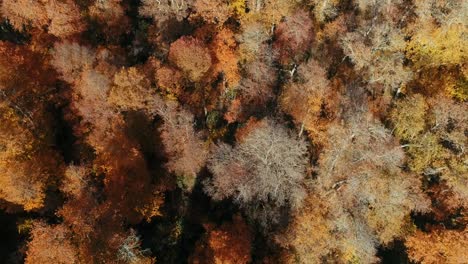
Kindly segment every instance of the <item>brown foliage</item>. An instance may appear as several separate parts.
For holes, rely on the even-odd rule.
[[[300,127],[301,131],[304,129],[309,132],[312,140],[318,144],[322,144],[327,141],[323,136],[329,123],[337,116],[338,109],[339,95],[332,88],[326,76],[326,71],[320,66],[318,62],[312,60],[298,67],[298,75],[299,81],[288,83],[285,87],[281,96],[280,104],[282,109],[293,117],[296,124]]]
[[[74,86],[73,88],[71,109],[83,119],[77,129],[77,133],[82,134],[93,130],[93,133],[90,133],[87,139],[88,143],[95,148],[98,152],[102,150],[102,143],[107,136],[106,134],[111,135],[113,126],[118,126],[119,118],[117,114],[112,110],[111,106],[107,101],[107,97],[110,87],[110,81],[107,76],[95,70],[87,70],[81,74],[80,78]]]
[[[42,1],[28,0],[23,0],[19,1],[15,0],[3,0],[1,7],[1,12],[3,17],[7,18],[12,25],[18,30],[22,30],[24,26],[28,26],[30,24],[34,27],[42,27],[48,24],[48,15],[44,5]]]
[[[203,18],[206,22],[211,23],[217,23],[222,24],[228,19],[231,14],[231,11],[229,5],[229,1],[223,0],[212,1],[208,0],[194,0],[193,8],[195,12]]]
[[[53,56],[51,62],[52,66],[60,73],[62,79],[70,83],[75,82],[81,73],[87,69],[91,68],[96,59],[93,51],[86,47],[80,45],[74,42],[63,41],[65,42],[55,42]]]
[[[274,97],[273,88],[277,81],[277,77],[275,69],[273,67],[272,62],[266,58],[250,62],[245,67],[245,72],[244,77],[241,81],[238,91],[239,95],[236,95],[242,103],[242,111],[237,114],[238,121],[244,121],[254,113],[262,111],[267,107],[267,103],[271,101]]]
[[[286,20],[278,25],[275,32],[276,39],[275,40],[274,47],[279,57],[280,63],[287,64],[293,62],[298,62],[310,46],[314,38],[314,34],[312,28],[312,21],[307,13],[303,11],[297,11],[297,12],[286,18]]]
[[[84,25],[81,18],[80,11],[76,5],[73,0],[57,1],[59,0],[49,0],[45,6],[47,13],[48,18],[50,22],[48,26],[48,32],[58,37],[63,38],[82,32],[84,29]]]
[[[122,28],[125,28],[125,11],[122,5],[122,0],[107,0],[105,1],[95,1],[94,5],[89,7],[89,12],[91,16],[95,18],[102,23],[112,27],[119,26]]]
[[[86,177],[88,172],[87,168],[81,166],[69,165],[65,171],[61,190],[68,195],[74,197],[81,195],[83,191],[86,186]]]
[[[334,239],[332,230],[333,226],[331,222],[327,217],[328,206],[325,201],[316,195],[312,194],[305,200],[303,209],[296,211],[292,221],[287,230],[279,237],[278,242],[284,247],[288,249],[286,256],[286,263],[293,263],[296,258],[302,263],[320,263],[322,257],[330,254],[334,246],[333,243],[337,243]]]
[[[30,25],[36,28],[41,28],[47,26],[47,31],[52,34],[58,37],[67,37],[82,32],[84,29],[84,25],[81,19],[80,12],[73,0],[60,1],[56,0],[38,1],[33,1],[27,0],[17,1],[5,0],[2,4],[2,13],[18,31]]]
[[[193,0],[177,0],[163,1],[143,0],[139,10],[140,15],[153,18],[157,23],[163,22],[172,18],[180,20],[188,16],[189,7],[191,7]]]
[[[16,46],[7,42],[0,42],[0,51],[3,55],[0,59],[0,173],[0,196],[8,202],[22,206],[26,210],[37,210],[43,206],[46,187],[53,175],[60,174],[60,159],[51,146],[52,139],[51,122],[50,117],[46,111],[47,100],[54,101],[49,89],[54,79],[46,73],[51,70],[45,66],[43,55],[30,50],[28,46]]]
[[[169,60],[186,73],[189,78],[193,81],[200,81],[204,75],[208,72],[212,64],[212,59],[208,49],[198,40],[191,37],[183,37],[172,43],[169,52]]]
[[[189,112],[183,109],[174,102],[168,101],[166,106],[159,111],[159,115],[163,118],[164,122],[161,128],[161,137],[167,154],[170,159],[166,165],[169,170],[179,176],[183,187],[190,191],[193,187],[195,183],[195,179],[197,174],[205,163],[207,156],[207,152],[206,147],[198,134],[193,129],[194,120],[193,115]]]
[[[169,66],[164,66],[156,69],[156,77],[159,88],[168,93],[176,96],[177,97],[181,95],[183,91],[184,87],[183,73],[177,69]]]
[[[467,119],[465,114],[466,110],[466,105],[457,103],[449,98],[443,97],[426,101],[421,95],[416,95],[396,103],[395,108],[391,113],[390,117],[395,127],[395,134],[401,138],[409,142],[407,150],[408,156],[410,157],[409,166],[414,172],[422,173],[428,176],[439,175],[456,194],[460,198],[467,201],[468,193],[466,187],[467,180],[466,153],[462,150],[466,148],[466,141]]]

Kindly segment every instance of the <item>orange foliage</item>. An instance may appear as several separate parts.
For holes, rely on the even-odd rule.
[[[251,257],[250,253],[251,249],[252,234],[249,228],[240,216],[235,216],[232,223],[225,223],[218,228],[210,229],[207,234],[204,240],[199,241],[196,249],[195,250],[195,255],[191,257],[190,263],[197,264],[205,263],[210,264],[245,264],[251,262]]]
[[[293,263],[296,258],[302,263],[320,263],[322,257],[330,253],[335,245],[333,245],[334,241],[332,230],[333,226],[331,222],[327,219],[328,207],[325,201],[316,195],[312,194],[305,200],[304,208],[295,212],[292,222],[284,234],[278,237],[278,241],[284,248],[288,249],[285,254],[286,263]]]
[[[156,74],[157,83],[160,88],[167,93],[175,95],[176,97],[182,94],[184,86],[183,75],[179,70],[168,66],[164,66],[157,69]]]
[[[468,230],[452,230],[436,229],[427,234],[418,230],[415,234],[408,238],[405,244],[408,249],[408,253],[411,260],[425,264],[448,263],[464,263],[468,258],[468,253],[466,249],[468,248]]]
[[[160,106],[161,107],[163,103],[159,97],[154,92],[150,86],[149,80],[140,72],[136,68],[132,67],[133,68],[123,68],[114,75],[113,85],[109,92],[108,99],[107,99],[110,104],[123,110],[144,110],[152,117]]]
[[[236,87],[240,80],[240,75],[238,67],[238,55],[236,51],[236,43],[233,32],[228,29],[222,29],[215,37],[212,46],[213,53],[214,53],[217,60],[213,66],[213,71],[215,74],[222,73],[224,77],[227,88]]]
[[[47,26],[47,30],[49,33],[58,37],[67,37],[82,32],[84,29],[84,25],[81,19],[80,11],[74,1],[70,0],[61,1],[57,0],[36,1],[24,0],[18,1],[7,0],[3,1],[1,9],[3,14],[17,30],[21,30],[29,25],[30,25],[36,28],[41,28]]]
[[[50,20],[48,27],[48,32],[58,37],[64,38],[81,32],[84,30],[84,24],[81,18],[80,11],[76,5],[73,0],[67,0],[63,1],[55,0],[49,0],[45,7],[47,12],[48,19]]]
[[[324,144],[326,138],[325,133],[326,129],[330,123],[337,115],[337,106],[339,102],[339,96],[336,90],[332,89],[331,85],[326,76],[326,72],[316,60],[311,60],[305,64],[299,66],[298,71],[298,82],[288,83],[284,89],[281,97],[280,104],[283,110],[294,118],[295,123],[300,127],[300,131],[306,130],[310,134],[310,138],[318,145]]]
[[[26,253],[25,264],[46,264],[50,263],[71,264],[77,264],[81,262],[78,256],[78,251],[71,238],[71,233],[65,225],[48,226],[44,223],[38,222],[33,225],[31,233],[32,240],[28,244],[28,249]]]
[[[1,5],[1,10],[2,16],[8,19],[12,26],[21,31],[24,26],[28,26],[29,24],[34,27],[42,27],[48,24],[48,15],[44,5],[42,1],[30,0],[4,0]]]
[[[43,206],[46,187],[53,175],[60,174],[60,159],[50,145],[52,140],[51,121],[46,109],[47,104],[43,98],[48,97],[52,101],[53,97],[47,94],[53,79],[45,73],[50,70],[44,64],[44,55],[30,51],[28,46],[16,46],[7,42],[0,42],[0,50],[3,55],[0,59],[0,174],[0,197],[12,203],[20,205],[26,210],[36,210]]]

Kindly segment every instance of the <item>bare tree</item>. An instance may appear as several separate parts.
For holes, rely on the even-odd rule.
[[[275,123],[269,119],[265,119],[256,124],[254,128],[233,148],[225,144],[221,144],[215,147],[209,160],[208,165],[213,174],[213,180],[206,184],[206,192],[215,199],[220,199],[231,197],[241,204],[271,202],[278,207],[289,204],[295,207],[299,207],[305,195],[304,181],[308,159],[307,144],[303,139],[296,136],[284,127]]]
[[[123,241],[119,248],[118,253],[118,258],[126,263],[133,264],[143,264],[147,263],[148,264],[153,263],[152,259],[145,256],[151,251],[148,249],[143,250],[140,248],[141,244],[140,238],[137,236],[135,231],[131,229],[129,234]]]
[[[161,128],[161,137],[169,160],[166,166],[169,170],[179,176],[182,184],[185,189],[190,190],[193,188],[197,174],[205,163],[207,156],[207,151],[205,146],[199,135],[193,128],[194,118],[190,112],[179,107],[177,103],[169,100],[165,105],[159,109],[158,114],[163,118],[164,122]]]

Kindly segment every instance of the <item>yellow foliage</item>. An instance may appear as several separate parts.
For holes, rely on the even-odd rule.
[[[164,196],[163,194],[159,192],[155,192],[150,202],[146,204],[142,207],[136,208],[137,212],[138,212],[144,216],[147,222],[150,222],[152,217],[161,216],[162,216],[162,212],[160,210],[161,207],[164,203]]]
[[[451,84],[447,86],[447,90],[450,96],[461,101],[467,101],[468,99],[468,82],[464,77],[463,79],[457,82]]]
[[[394,128],[395,135],[402,139],[406,140],[410,140],[414,138],[424,130],[425,126],[425,115],[428,108],[427,104],[424,99],[421,95],[416,95],[414,96],[399,102],[396,104],[396,108],[392,111],[390,117],[394,125],[395,129]]]
[[[230,5],[230,6],[234,13],[240,16],[246,15],[245,14],[246,4],[245,2],[247,1],[243,0],[233,0]]]
[[[414,61],[417,66],[435,64],[459,64],[465,62],[467,59],[466,47],[468,47],[468,40],[464,34],[466,34],[466,30],[462,24],[454,24],[446,28],[439,28],[433,29],[429,25],[417,31],[412,37],[406,48],[408,57]]]
[[[458,194],[462,198],[466,201],[468,201],[468,163],[467,154],[459,156],[461,157],[452,156],[448,163],[450,169],[442,172],[441,178],[446,180],[448,186],[450,186],[454,192]]]
[[[37,160],[33,153],[36,143],[32,134],[29,130],[23,127],[19,116],[15,113],[13,109],[3,104],[0,107],[0,198],[16,204],[22,205],[25,210],[30,210],[40,208],[43,204],[45,196],[43,192],[44,185],[39,165],[36,164]]]
[[[438,137],[431,133],[426,133],[425,135],[417,139],[414,143],[409,146],[408,151],[409,155],[411,156],[411,160],[409,161],[409,165],[412,171],[414,171],[418,173],[422,173],[425,169],[431,166],[437,164],[441,162],[445,155],[444,149],[440,146],[439,142]]]
[[[25,219],[24,221],[18,224],[17,229],[19,234],[26,234],[33,228],[34,220],[32,219]]]
[[[245,1],[246,6],[250,11],[249,13],[245,13],[244,15],[240,17],[242,24],[246,24],[251,23],[255,21],[259,22],[263,24],[269,28],[273,25],[280,23],[282,18],[290,16],[295,11],[298,4],[297,1],[273,0],[259,0]]]

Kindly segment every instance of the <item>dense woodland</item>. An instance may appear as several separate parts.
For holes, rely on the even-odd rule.
[[[293,263],[442,263],[457,264],[468,263],[468,114],[468,29],[468,2],[463,0],[0,0],[0,263],[56,264],[101,263],[192,263],[196,264]]]

